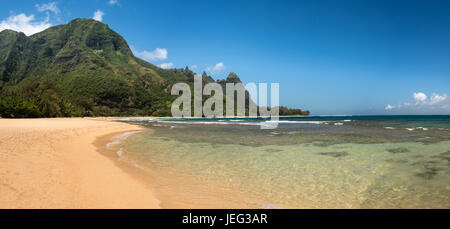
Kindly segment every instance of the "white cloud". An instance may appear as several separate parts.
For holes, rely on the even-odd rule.
[[[413,93],[413,98],[415,102],[406,102],[402,104],[394,106],[388,104],[385,108],[385,110],[397,113],[407,113],[414,114],[418,113],[429,114],[450,114],[450,100],[445,93],[441,95],[434,93],[431,94],[431,97],[428,97],[425,93],[421,92],[416,92],[418,93]]]
[[[118,0],[109,0],[109,3],[110,5],[114,5],[118,4]]]
[[[38,12],[41,12],[50,11],[56,14],[59,14],[60,12],[59,8],[57,6],[57,2],[48,2],[50,3],[40,4],[36,4],[35,7],[37,8]]]
[[[102,22],[104,14],[105,13],[99,10],[95,11],[94,14],[93,19],[98,21],[101,22]]]
[[[212,72],[214,73],[219,72],[226,69],[225,64],[224,66],[223,62],[220,62],[218,63],[214,66],[210,66],[206,68],[206,71]]]
[[[198,68],[198,66],[196,65],[192,65],[190,69],[193,70]]]
[[[163,63],[158,66],[164,69],[172,68],[174,65],[175,64],[168,62],[170,63]]]
[[[433,105],[444,101],[448,99],[446,98],[449,97],[445,94],[441,95],[434,93],[433,93],[430,99],[430,104],[432,104]]]
[[[417,92],[419,93],[414,93],[413,96],[416,102],[425,102],[427,98],[427,95],[421,92]]]
[[[155,50],[151,51],[143,51],[141,52],[136,50],[132,47],[131,47],[134,54],[139,57],[143,59],[148,61],[163,60],[168,58],[168,53],[167,49],[161,48],[156,48]]]
[[[385,107],[385,110],[391,110],[395,108],[395,107],[389,104]]]
[[[48,14],[46,18],[42,21],[38,21],[36,20],[34,15],[32,14],[28,16],[27,15],[22,13],[23,14],[13,15],[7,18],[7,19],[0,22],[0,31],[7,29],[25,33],[28,36],[42,31],[52,26],[53,25],[49,23],[49,18]]]

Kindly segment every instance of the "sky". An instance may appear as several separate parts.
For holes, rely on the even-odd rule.
[[[92,18],[107,24],[127,40],[135,55],[164,68],[182,68],[186,66],[200,74],[205,71],[216,79],[226,78],[229,72],[234,72],[246,83],[280,83],[280,105],[310,110],[314,115],[403,114],[450,114],[450,23],[450,1],[380,0],[344,0],[276,1],[256,0],[196,1],[178,0],[153,1],[123,0],[90,0],[26,1],[17,0],[13,1],[2,1],[0,11],[0,30],[11,29],[30,35],[41,31],[53,25],[64,24],[75,18]]]

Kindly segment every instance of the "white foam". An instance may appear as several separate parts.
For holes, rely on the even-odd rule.
[[[220,124],[222,125],[229,124],[229,123],[217,121],[213,122],[214,121],[209,122],[197,121],[170,121],[160,120],[156,122],[163,123],[180,124],[206,124],[204,125],[209,124]]]
[[[343,126],[345,124],[343,123],[336,123],[333,125],[338,126]]]
[[[418,127],[414,128],[404,128],[409,131],[419,130],[426,131],[430,129],[427,128],[421,127]]]
[[[295,121],[279,120],[272,120],[268,121],[264,121],[267,123],[283,123],[300,124],[324,124],[327,122],[323,121]]]
[[[160,120],[156,122],[162,123],[181,124],[200,125],[261,125],[257,122],[252,123],[250,122],[234,122],[216,121],[172,121]]]
[[[417,130],[421,130],[426,131],[428,130],[428,128],[420,127],[416,127]]]
[[[123,155],[123,151],[121,147],[117,152],[116,152],[119,157],[122,157]]]
[[[225,120],[211,121],[200,121],[188,120],[184,121],[168,120],[156,120],[156,122],[161,123],[179,124],[200,125],[236,125],[259,126],[270,126],[276,124],[309,124],[318,125],[327,124],[331,121],[303,121],[283,120],[269,120],[258,122],[244,122],[244,120],[229,120],[223,121]],[[334,125],[340,125],[342,124],[338,123]]]
[[[120,118],[116,119],[111,119],[111,121],[126,121],[143,122],[150,122],[158,120],[158,118]]]
[[[396,130],[395,129],[394,127],[384,127],[384,129],[392,130]]]
[[[114,140],[114,141],[107,143],[106,146],[107,147],[109,148],[115,145],[117,145],[121,143],[129,137],[134,134],[141,132],[142,131],[130,131],[115,137]]]
[[[243,125],[256,126],[261,125],[265,125],[264,122],[252,122],[254,123],[250,122],[242,122],[240,123],[236,123],[234,124]]]

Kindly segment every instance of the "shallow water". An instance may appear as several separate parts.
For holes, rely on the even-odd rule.
[[[160,192],[191,192],[183,198],[192,198],[184,202],[186,207],[210,206],[206,202],[219,199],[227,200],[218,207],[222,207],[228,203],[233,206],[257,205],[264,208],[450,208],[450,116],[342,116],[333,117],[281,118],[278,129],[270,130],[262,130],[259,125],[268,121],[259,119],[173,120],[140,120],[138,123],[152,130],[128,137],[120,153],[151,172],[158,171],[156,180],[160,180],[158,188]],[[161,195],[161,201],[169,206],[177,206],[169,204],[172,200]],[[174,182],[164,182],[175,177]],[[237,197],[227,196],[224,192]]]

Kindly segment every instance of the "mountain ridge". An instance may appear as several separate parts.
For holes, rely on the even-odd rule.
[[[41,32],[28,36],[23,33],[10,30],[0,31],[0,100],[0,112],[3,117],[46,117],[77,116],[128,116],[132,115],[170,116],[170,106],[175,97],[170,95],[171,86],[178,82],[185,82],[193,86],[193,77],[195,73],[188,68],[182,69],[163,69],[135,56],[125,39],[106,24],[90,19],[77,18],[66,24],[51,27]],[[228,82],[240,82],[239,78],[235,73],[231,73],[226,80],[218,80],[219,83]],[[203,72],[203,83],[215,82],[212,77]]]

